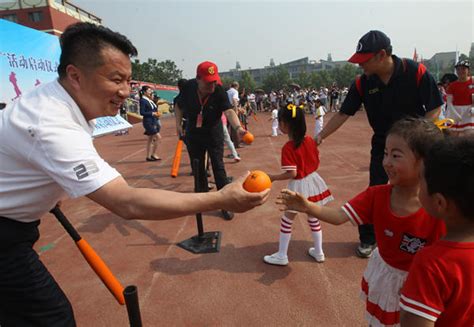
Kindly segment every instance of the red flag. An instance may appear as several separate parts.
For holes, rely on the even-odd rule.
[[[418,62],[418,55],[416,49],[417,48],[414,49],[413,60],[416,62]]]

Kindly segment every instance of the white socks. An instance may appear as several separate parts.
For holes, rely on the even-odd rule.
[[[279,240],[279,244],[278,257],[282,258],[286,258],[291,237],[292,227],[293,221],[283,215],[281,219],[280,233]],[[323,255],[322,244],[322,234],[321,227],[320,223],[318,219],[314,217],[308,217],[308,223],[310,227],[314,243],[315,255]]]
[[[280,235],[279,242],[279,247],[278,256],[281,258],[287,257],[287,253],[289,244],[291,237],[292,225],[293,221],[288,218],[284,215],[283,215],[281,219]]]
[[[322,234],[321,227],[320,223],[318,219],[314,217],[308,216],[308,222],[310,226],[314,243],[315,253],[316,254],[318,255],[323,254],[322,245]]]

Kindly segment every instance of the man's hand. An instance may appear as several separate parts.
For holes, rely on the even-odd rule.
[[[291,210],[306,213],[308,209],[308,203],[307,199],[300,194],[296,192],[287,189],[283,189],[277,199],[276,204],[282,205],[279,211],[284,211]]]
[[[181,125],[177,127],[177,133],[179,139],[180,137],[180,139],[184,137],[184,134],[182,126]]]
[[[248,172],[241,176],[232,183],[228,184],[218,192],[222,194],[223,202],[222,209],[234,212],[244,212],[249,210],[266,202],[268,198],[270,193],[270,189],[265,190],[261,192],[256,193],[252,193],[248,192],[243,188],[243,184],[250,172]]]
[[[242,126],[239,126],[237,130],[238,133],[240,137],[244,137],[242,136],[245,135],[247,133],[247,129],[246,131]]]

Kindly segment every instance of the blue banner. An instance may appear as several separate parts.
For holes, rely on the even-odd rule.
[[[40,84],[49,82],[57,78],[57,69],[61,51],[58,37],[50,34],[38,31],[0,18],[0,101],[8,104]],[[119,115],[115,117],[102,117],[96,119],[96,130],[94,130],[94,136],[100,136],[120,130],[133,127]],[[111,124],[111,118],[116,124]],[[107,126],[106,130],[103,126]]]

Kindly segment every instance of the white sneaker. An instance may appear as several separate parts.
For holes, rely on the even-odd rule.
[[[238,156],[234,156],[234,158],[233,158],[235,162],[240,162],[241,160],[242,159]]]
[[[284,266],[288,265],[289,261],[287,256],[283,257],[280,257],[277,252],[273,254],[264,256],[263,261],[269,264]]]
[[[310,247],[308,251],[308,254],[312,257],[319,263],[321,263],[325,261],[325,257],[324,253],[318,254],[316,254],[316,251],[314,247]]]

